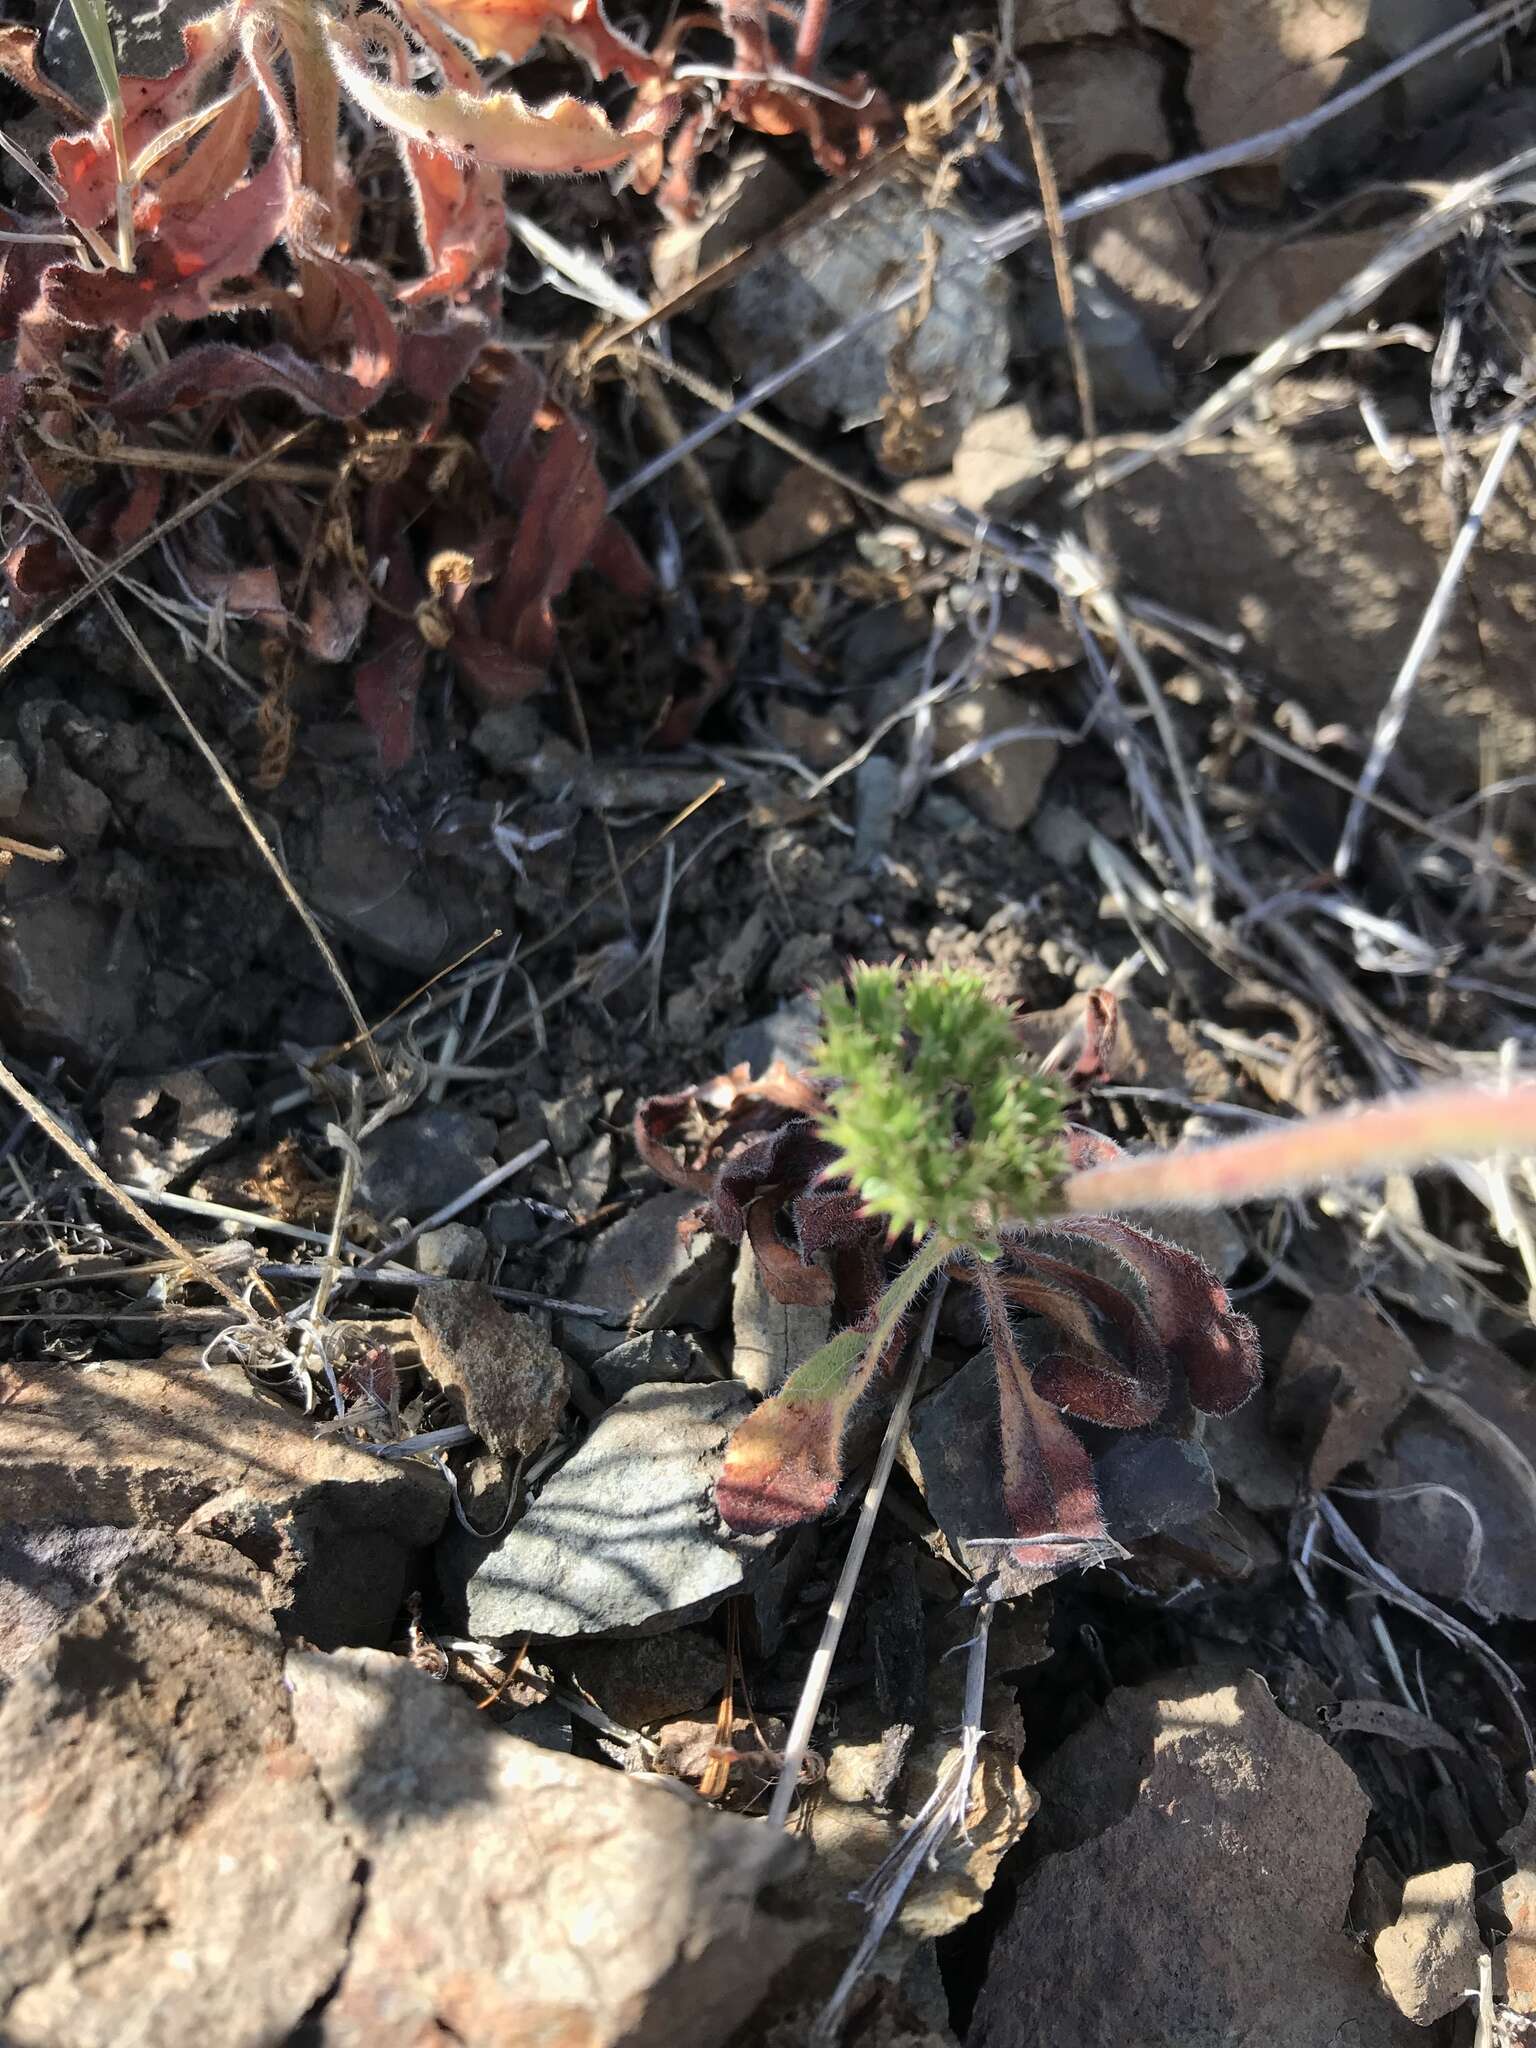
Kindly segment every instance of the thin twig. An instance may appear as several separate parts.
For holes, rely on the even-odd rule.
[[[1296,120],[1134,177],[1101,186],[1062,205],[1061,222],[1068,227],[1104,212],[1251,161],[1277,155],[1357,107],[1420,66],[1516,20],[1531,0],[1502,0],[1500,5],[1437,36]],[[656,481],[678,462],[837,350],[911,304],[923,288],[923,278],[909,280],[826,335],[790,363],[757,384],[617,488],[609,502],[616,506]],[[1031,208],[975,238],[971,252],[941,264],[940,276],[1012,254],[1039,235],[1045,220],[1040,208]],[[652,313],[658,319],[673,306]]]
[[[33,1120],[41,1130],[164,1250],[173,1256],[181,1266],[192,1271],[246,1322],[261,1325],[263,1319],[209,1264],[163,1229],[106,1171],[65,1128],[41,1100],[0,1059],[0,1086]]]
[[[41,618],[28,626],[0,652],[0,675],[4,674],[24,653],[73,610],[90,599],[133,562],[160,544],[168,535],[229,494],[235,488],[266,468],[310,431],[311,422],[305,422],[279,437],[273,444],[193,498],[109,562],[90,572],[80,588],[64,596]]]
[[[114,569],[109,565],[98,593],[103,604],[128,645],[162,693],[195,746],[211,770],[219,786],[298,917],[327,970],[365,1045],[376,1074],[383,1078],[383,1064],[364,1017],[337,958],[275,850],[271,846],[221,759],[202,733],[127,616],[109,585]],[[84,552],[66,527],[60,534],[78,561]]]
[[[925,1360],[929,1354],[947,1282],[940,1273],[904,1381],[888,1421],[878,1458],[862,1503],[854,1533],[799,1700],[767,1818],[770,1829],[785,1827],[799,1786],[801,1770],[865,1556],[905,1428]]]
[[[1527,424],[1523,418],[1506,427],[1488,463],[1476,493],[1377,722],[1370,750],[1349,808],[1332,865],[1335,876],[1343,881],[1355,861],[1366,820],[1366,808],[1380,782],[1403,728],[1422,670],[1437,648],[1462,579],[1494,499]]]

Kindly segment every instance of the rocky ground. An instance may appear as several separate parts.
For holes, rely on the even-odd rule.
[[[10,2048],[555,2048],[1211,2048],[1536,2042],[1536,1656],[1536,1183],[1530,1163],[1178,1221],[1262,1335],[1264,1392],[1122,1487],[1115,1563],[991,1604],[972,1566],[998,1481],[982,1325],[959,1288],[946,1300],[785,1834],[762,1818],[883,1423],[872,1411],[834,1516],[788,1537],[732,1536],[712,1496],[729,1430],[828,1334],[827,1308],[775,1302],[747,1250],[687,1227],[698,1198],[662,1185],[631,1137],[642,1099],[809,1054],[817,985],[853,957],[977,966],[1043,1059],[1106,982],[1121,994],[1119,1037],[1086,1114],[1128,1145],[1171,1144],[1531,1056],[1533,470],[1516,451],[1343,874],[1334,856],[1380,712],[1501,429],[1529,399],[1528,178],[1490,191],[1368,299],[1354,286],[1455,183],[1504,166],[1536,135],[1536,47],[1516,28],[1414,69],[1340,118],[998,252],[1044,177],[1065,203],[1309,115],[1477,9],[1457,0],[1039,0],[943,7],[833,8],[826,59],[916,110],[840,201],[795,138],[730,137],[689,220],[598,181],[510,188],[531,217],[502,308],[513,341],[565,344],[675,296],[671,437],[642,374],[613,354],[580,390],[615,502],[657,583],[647,601],[586,572],[561,602],[550,685],[523,703],[479,701],[435,648],[401,766],[380,769],[400,731],[351,699],[353,640],[311,635],[285,673],[275,754],[272,585],[236,584],[255,495],[220,514],[221,577],[168,538],[121,588],[144,649],[245,795],[293,890],[285,896],[146,663],[100,603],[82,604],[0,671],[0,1038],[17,1108],[0,1141],[0,2039]],[[630,498],[623,489],[674,437],[908,280],[928,280],[914,308],[864,329]]]

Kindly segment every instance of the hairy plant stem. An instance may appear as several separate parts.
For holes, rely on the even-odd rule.
[[[318,207],[320,227],[328,245],[334,245],[337,226],[337,159],[341,87],[327,52],[318,10],[300,0],[281,9],[278,23],[292,69],[302,185]],[[331,336],[340,308],[334,283],[321,262],[299,255],[298,266],[301,289],[301,321],[307,341],[313,348]]]
[[[1536,1082],[1524,1081],[1504,1089],[1459,1085],[1399,1096],[1225,1142],[1167,1153],[1139,1155],[1069,1175],[1061,1190],[1061,1208],[1076,1214],[1233,1206],[1265,1197],[1312,1191],[1333,1180],[1374,1178],[1392,1169],[1412,1170],[1445,1162],[1536,1152]]]
[[[830,12],[831,0],[805,0],[794,47],[792,69],[801,76],[809,78],[816,65]]]

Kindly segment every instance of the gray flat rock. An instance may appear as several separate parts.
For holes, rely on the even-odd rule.
[[[490,1548],[454,1526],[438,1549],[439,1581],[451,1619],[474,1636],[558,1638],[646,1634],[700,1618],[745,1586],[772,1545],[772,1538],[728,1536],[715,1509],[712,1492],[729,1433],[753,1406],[745,1388],[724,1382],[706,1385],[652,1385],[633,1388],[598,1422],[579,1451],[549,1479],[523,1519]]]
[[[596,1238],[572,1287],[576,1299],[612,1310],[615,1327],[569,1318],[560,1324],[559,1339],[570,1355],[585,1364],[624,1342],[626,1336],[688,1324],[707,1329],[722,1321],[729,1289],[733,1250],[725,1240],[700,1231],[685,1243],[678,1228],[699,1204],[697,1196],[676,1190],[650,1197]]]

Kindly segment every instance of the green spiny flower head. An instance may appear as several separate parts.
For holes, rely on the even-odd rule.
[[[869,1209],[888,1218],[893,1234],[908,1227],[979,1245],[988,1235],[991,1221],[1039,1215],[1065,1170],[1062,1099],[1051,1081],[1025,1071],[1009,1015],[987,995],[979,975],[929,967],[904,976],[893,968],[855,968],[849,987],[823,990],[824,1033],[816,1070],[831,1084],[824,1133],[841,1155],[833,1170],[848,1177]]]

